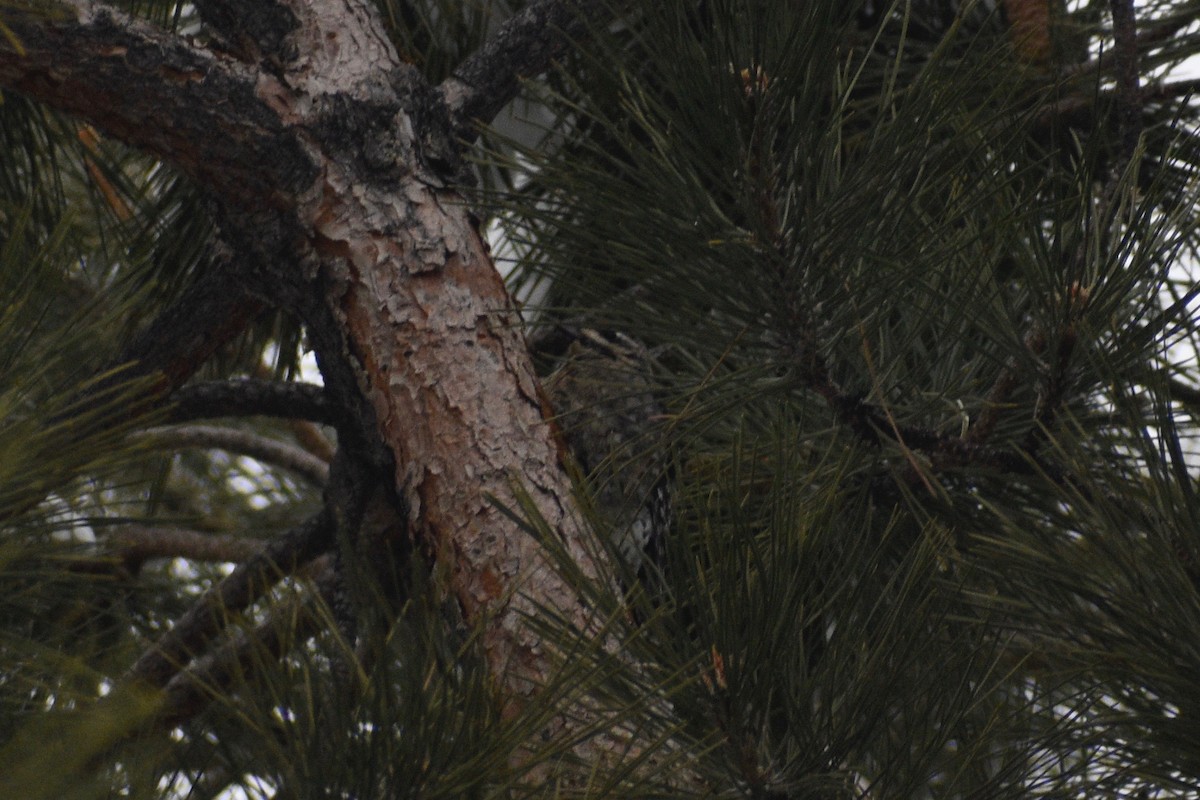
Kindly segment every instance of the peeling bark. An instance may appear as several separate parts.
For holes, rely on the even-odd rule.
[[[419,541],[452,567],[452,586],[469,620],[489,620],[484,644],[491,666],[509,690],[512,703],[546,677],[548,666],[538,640],[520,622],[543,604],[586,627],[573,590],[547,567],[536,543],[495,507],[489,496],[515,508],[512,483],[521,480],[547,521],[561,532],[581,561],[585,559],[569,510],[570,488],[540,409],[536,381],[511,301],[461,198],[414,175],[401,181],[399,191],[375,190],[326,165],[326,191],[312,213],[315,252],[320,253],[327,278],[326,299],[344,333],[348,357],[356,363],[359,389],[370,401],[380,431],[396,462],[396,485],[408,502]]]

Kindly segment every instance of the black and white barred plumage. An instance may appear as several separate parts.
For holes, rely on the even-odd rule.
[[[672,491],[669,454],[666,445],[666,413],[653,392],[650,356],[645,347],[627,336],[584,329],[573,340],[557,369],[546,380],[545,387],[566,443],[587,480],[601,521],[612,531],[614,550],[630,573],[645,579],[649,570],[661,568],[665,541],[672,523]]]

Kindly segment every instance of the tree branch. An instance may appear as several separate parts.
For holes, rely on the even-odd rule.
[[[151,526],[123,525],[108,530],[104,537],[105,547],[124,563],[135,566],[147,560],[179,557],[197,561],[238,563],[247,561],[264,550],[266,543],[239,536],[213,534],[199,531]]]
[[[166,684],[164,701],[158,723],[163,728],[173,727],[193,717],[224,691],[240,675],[253,671],[255,666],[262,663],[264,655],[278,659],[297,642],[307,640],[321,631],[322,618],[312,607],[312,601],[293,598],[281,607],[272,609],[267,620],[252,631],[238,636],[215,651],[199,659],[192,667],[177,674]],[[336,580],[331,559],[325,558],[315,563],[317,591],[328,606],[331,602]]]
[[[169,397],[172,404],[168,417],[170,422],[183,422],[201,418],[238,417],[261,415],[287,419],[302,419],[335,426],[338,420],[337,410],[330,402],[322,386],[298,382],[284,382],[255,379],[236,379],[224,381],[210,381],[184,386]]]
[[[1189,385],[1182,381],[1171,377],[1167,382],[1167,388],[1170,398],[1179,403],[1192,414],[1200,413],[1200,389]]]
[[[205,594],[176,624],[142,655],[130,670],[129,677],[156,687],[164,687],[220,629],[230,613],[243,609],[260,597],[277,581],[313,559],[331,544],[333,525],[332,513],[322,510],[297,527],[270,543],[259,553],[237,568],[216,587]]]
[[[1136,151],[1142,131],[1142,106],[1139,88],[1139,61],[1135,11],[1133,0],[1111,0],[1116,57],[1118,116],[1121,138],[1122,163],[1117,172],[1123,171],[1131,161]]]
[[[1040,460],[1033,454],[1020,449],[1008,450],[983,444],[918,426],[893,424],[882,410],[861,400],[840,393],[828,399],[839,420],[866,441],[877,444],[882,439],[890,439],[906,447],[926,454],[940,467],[973,465],[987,467],[1015,475],[1032,475],[1044,473],[1057,483],[1066,479],[1057,468]]]
[[[438,88],[449,113],[454,132],[461,140],[472,141],[477,134],[476,125],[490,122],[501,109],[517,95],[522,78],[536,76],[550,67],[554,60],[564,54],[572,40],[586,34],[589,26],[601,20],[611,11],[613,4],[597,0],[538,0],[507,21],[484,46],[466,59]]]
[[[785,350],[797,363],[806,387],[824,399],[838,421],[865,442],[876,445],[885,439],[893,441],[904,451],[915,450],[928,456],[936,468],[957,467],[969,465],[983,466],[1013,475],[1029,475],[1044,474],[1057,484],[1068,480],[1061,470],[1039,458],[1030,450],[1023,448],[1011,450],[986,445],[980,436],[964,438],[917,426],[899,424],[892,418],[887,409],[868,402],[861,396],[849,393],[839,385],[821,351],[814,324],[808,312],[797,305],[793,310],[792,326],[781,331]],[[1003,374],[993,392],[1008,391],[1004,386],[1008,380]]]
[[[173,428],[154,428],[133,435],[135,439],[146,442],[159,449],[193,448],[222,449],[246,455],[266,463],[284,467],[303,477],[316,486],[325,486],[329,477],[329,465],[304,449],[247,431],[215,426],[192,425]]]
[[[272,81],[246,64],[213,53],[134,17],[92,0],[58,0],[51,14],[5,8],[4,21],[12,35],[0,37],[0,84],[88,120],[112,136],[169,160],[201,182],[245,203],[279,203],[286,193],[312,183],[316,170],[298,138],[268,105]]]

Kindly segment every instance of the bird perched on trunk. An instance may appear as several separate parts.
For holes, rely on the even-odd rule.
[[[672,497],[669,454],[665,445],[666,413],[653,392],[651,355],[644,346],[625,335],[585,329],[576,334],[554,372],[543,383],[565,445],[588,482],[595,508],[612,537],[612,549],[629,573],[645,581],[662,566],[665,538],[672,522]]]

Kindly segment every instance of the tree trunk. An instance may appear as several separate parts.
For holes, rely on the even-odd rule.
[[[515,507],[514,485],[522,485],[590,578],[596,569],[582,549],[568,482],[542,411],[539,391],[516,313],[467,207],[445,178],[455,161],[451,131],[462,126],[442,99],[392,48],[369,0],[341,0],[196,4],[215,32],[227,34],[221,48],[206,48],[90,0],[64,0],[49,16],[6,10],[3,17],[16,39],[0,39],[0,84],[70,113],[180,168],[213,194],[230,261],[253,266],[239,278],[265,299],[289,303],[309,326],[329,391],[352,405],[359,426],[373,434],[376,463],[391,465],[417,543],[450,569],[451,587],[469,620],[486,623],[484,646],[508,713],[515,713],[550,671],[548,654],[522,617],[547,607],[585,628],[589,623],[575,591],[548,567],[538,545],[493,503]],[[461,108],[463,85],[455,81],[451,93]]]

